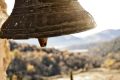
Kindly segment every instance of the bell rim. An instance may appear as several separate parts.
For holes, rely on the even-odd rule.
[[[87,31],[96,27],[96,24],[93,25],[93,23],[90,28],[90,26],[86,28],[82,29],[78,28],[80,27],[68,28],[64,30],[61,30],[61,32],[58,30],[54,30],[53,32],[51,31],[47,32],[49,31],[45,31],[44,34],[39,33],[41,32],[37,33],[34,33],[30,35],[28,34],[14,34],[10,36],[11,35],[8,35],[4,36],[6,35],[1,32],[0,33],[0,38],[11,39],[24,39],[37,38],[41,38],[54,37],[68,35],[78,33],[80,33],[84,31]],[[52,33],[51,34],[51,32],[52,32]]]

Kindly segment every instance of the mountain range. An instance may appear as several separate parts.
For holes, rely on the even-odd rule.
[[[64,49],[71,49],[69,50],[74,49],[83,49],[87,47],[85,46],[91,46],[89,45],[96,43],[94,44],[99,43],[109,41],[114,39],[118,37],[120,37],[120,29],[115,30],[113,29],[107,29],[109,30],[105,30],[96,34],[83,38],[80,37],[76,37],[72,35],[68,35],[56,37],[53,37],[48,39],[48,43],[47,47],[52,47],[60,49],[66,48]],[[34,40],[29,40],[25,42],[29,43],[34,44],[39,45],[37,44],[39,43]],[[22,41],[20,42],[24,42],[25,41]],[[18,40],[17,42],[19,42]]]
[[[120,38],[120,30],[116,30],[108,29],[110,30],[106,30],[96,34],[89,36],[85,38],[80,39],[80,40],[81,41],[76,44],[69,46],[65,47],[66,49],[73,50],[86,49],[93,47],[97,47],[101,44],[107,42],[109,42],[116,39]],[[84,43],[79,43],[82,42]]]

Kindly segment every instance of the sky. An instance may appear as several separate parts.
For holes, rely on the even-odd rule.
[[[113,29],[120,29],[120,8],[119,10],[120,6],[120,0],[79,0],[80,4],[88,11],[91,13],[95,20],[97,24],[96,28],[88,31],[86,32],[75,34],[76,35],[81,37],[85,37],[96,33],[99,32],[104,31],[102,30]]]
[[[120,0],[79,0],[80,3],[84,8],[86,10],[93,16],[95,20],[97,25],[96,28],[95,28],[91,30],[86,31],[81,33],[73,34],[72,35],[79,37],[84,37],[100,32],[104,30],[111,29],[120,29],[120,8],[119,10],[120,6]],[[14,0],[6,0],[8,7],[7,12],[8,10],[8,14],[10,14],[12,11],[14,4]]]

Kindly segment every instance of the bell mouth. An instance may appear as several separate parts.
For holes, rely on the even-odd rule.
[[[41,27],[37,25],[34,23],[30,22],[29,26],[28,28],[24,28],[25,26],[21,26],[24,24],[20,24],[18,23],[22,21],[21,18],[23,16],[20,16],[19,15],[18,20],[16,21],[14,21],[14,17],[12,16],[9,17],[7,21],[3,24],[0,34],[0,38],[15,39],[22,39],[37,38],[42,38],[53,37],[65,35],[76,33],[82,32],[87,30],[92,29],[96,26],[96,24],[93,18],[88,12],[84,11],[84,12],[86,15],[79,18],[76,18],[79,16],[76,16],[74,17],[73,15],[71,19],[74,21],[69,20],[69,19],[69,18],[65,20],[65,22],[62,21],[62,18],[59,17],[62,23],[58,24],[55,23],[56,19],[53,18],[53,16],[50,20],[50,18],[48,18],[50,22],[52,20],[53,21],[48,24],[50,25],[46,25]],[[16,27],[14,28],[10,27],[12,26]],[[77,19],[77,21],[75,21],[74,19]],[[66,19],[68,17],[67,15]],[[40,23],[39,20],[38,23]],[[77,14],[79,15],[78,12]],[[82,15],[84,14],[79,14]],[[19,18],[19,17],[20,17],[20,21]],[[33,26],[30,25],[35,25]],[[25,25],[27,26],[29,25]],[[53,24],[55,25],[52,25]]]
[[[15,39],[23,39],[36,38],[40,38],[53,37],[65,35],[77,33],[82,32],[87,30],[92,29],[96,27],[96,24],[94,20],[91,15],[88,15],[84,17],[84,19],[78,21],[66,22],[59,24],[53,25],[49,25],[49,26],[47,25],[42,27],[36,26],[35,28],[33,27],[29,28],[25,28],[21,29],[23,28],[16,29],[18,28],[13,28],[11,27],[10,29],[6,28],[9,27],[6,25],[13,26],[15,25],[13,25],[9,25],[12,23],[8,24],[8,23],[3,24],[3,26],[0,33],[0,38]],[[13,24],[18,25],[17,22],[13,22],[15,23]],[[8,20],[9,22],[9,19]]]
[[[16,30],[16,31],[15,33],[14,29],[8,30],[3,30],[3,32],[0,32],[0,36],[1,38],[16,39],[21,39],[36,38],[40,38],[53,37],[65,35],[76,33],[82,32],[87,30],[95,28],[96,25],[94,21],[88,23],[87,22],[85,26],[84,23],[81,27],[80,25],[81,25],[79,21],[77,22],[66,23],[59,25],[54,25],[53,27],[47,28],[47,26],[45,27],[44,28],[43,30],[46,30],[41,32],[38,31],[42,30],[41,28],[37,28],[36,32],[35,30],[34,33],[30,33],[29,31],[29,33],[25,33],[26,29],[22,30]],[[14,35],[5,35],[9,33],[9,31],[14,33]],[[64,27],[68,26],[67,27],[67,28]],[[6,34],[4,34],[5,32]],[[20,33],[17,33],[18,32]]]

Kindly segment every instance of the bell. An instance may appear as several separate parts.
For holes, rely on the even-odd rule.
[[[15,39],[23,39],[34,38],[38,38],[40,43],[41,43],[41,46],[45,46],[47,41],[47,38],[50,37],[65,35],[75,33],[81,32],[92,28],[95,27],[95,22],[92,16],[85,10],[82,7],[79,3],[78,0],[15,0],[15,3],[13,11],[10,16],[3,25],[1,29],[0,36],[0,38]]]

